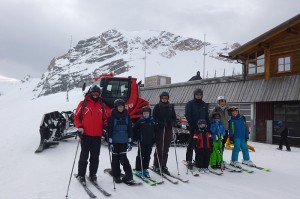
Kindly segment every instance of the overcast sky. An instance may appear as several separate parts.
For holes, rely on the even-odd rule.
[[[28,74],[34,77],[40,77],[46,71],[51,59],[67,52],[70,47],[70,42],[72,34],[72,46],[76,45],[78,41],[96,35],[113,28],[130,31],[147,30],[163,30],[184,36],[203,40],[203,35],[206,34],[206,40],[213,43],[234,42],[244,43],[254,38],[300,13],[299,0],[211,0],[207,1],[201,0],[0,0],[0,75],[21,79]]]

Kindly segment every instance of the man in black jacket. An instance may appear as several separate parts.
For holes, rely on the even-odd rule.
[[[282,150],[282,147],[284,143],[286,146],[287,151],[291,151],[290,146],[288,142],[288,138],[287,140],[288,134],[288,130],[287,128],[282,121],[278,121],[277,124],[279,127],[279,129],[277,129],[277,134],[281,135],[280,143],[279,144],[279,148],[276,149],[281,150]]]
[[[186,161],[188,162],[188,166],[191,170],[193,166],[192,162],[193,158],[193,138],[194,132],[198,129],[197,124],[197,122],[201,119],[207,120],[206,121],[207,125],[209,125],[209,117],[208,108],[206,104],[202,99],[203,97],[203,93],[202,89],[198,88],[194,90],[194,99],[190,101],[186,104],[185,111],[185,116],[188,122],[189,126],[190,135],[189,142],[186,153]]]
[[[169,174],[168,168],[167,168],[166,164],[167,164],[169,148],[171,144],[172,138],[173,136],[172,127],[176,120],[176,116],[175,112],[174,107],[173,105],[169,103],[169,93],[167,92],[162,92],[160,95],[160,100],[158,104],[156,104],[153,110],[153,116],[158,125],[158,132],[156,136],[156,143],[157,151],[155,151],[154,157],[154,161],[153,165],[154,169],[158,172],[160,172],[160,170],[159,166],[161,166],[161,169],[163,173]],[[158,161],[157,156],[157,154],[159,159]]]

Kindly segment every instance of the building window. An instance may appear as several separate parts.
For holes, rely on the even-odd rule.
[[[265,72],[265,68],[264,66],[265,60],[263,51],[261,52],[260,52],[253,54],[247,62],[248,70],[248,74],[251,75],[263,73]]]
[[[290,56],[285,56],[287,57],[279,57],[278,60],[278,72],[290,72],[291,68],[291,60]]]

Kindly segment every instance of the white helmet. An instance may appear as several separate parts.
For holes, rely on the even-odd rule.
[[[220,100],[225,100],[226,102],[226,100],[225,96],[218,96],[217,101],[218,104]]]

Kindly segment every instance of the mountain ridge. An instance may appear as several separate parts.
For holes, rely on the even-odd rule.
[[[52,59],[36,88],[34,90],[36,97],[47,95],[80,87],[83,82],[92,82],[92,78],[108,72],[113,71],[115,75],[125,74],[130,72],[134,76],[141,79],[142,75],[141,70],[146,70],[146,57],[149,65],[147,69],[149,75],[156,73],[161,74],[163,68],[167,74],[180,67],[187,65],[191,67],[201,55],[200,51],[205,47],[210,49],[207,52],[209,57],[223,62],[224,59],[219,57],[218,54],[234,49],[226,44],[228,49],[220,48],[210,43],[196,39],[184,37],[165,31],[121,31],[112,29],[95,36],[91,37],[84,40],[80,40],[75,47],[71,48],[67,53]],[[180,79],[176,80],[176,74],[171,74],[175,82],[184,81]],[[232,44],[237,46],[240,44]],[[156,70],[153,66],[156,65]]]

